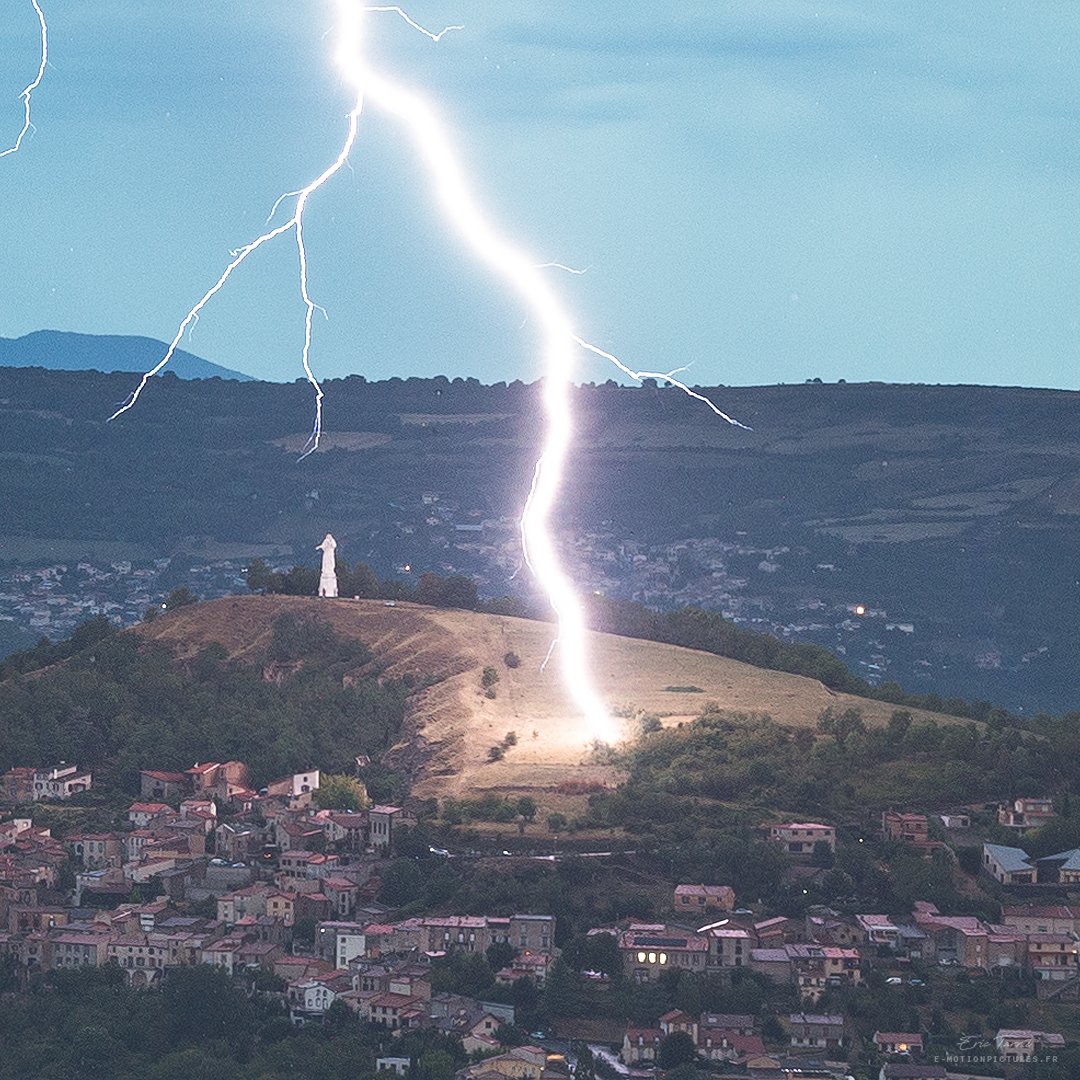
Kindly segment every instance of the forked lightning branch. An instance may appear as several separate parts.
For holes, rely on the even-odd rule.
[[[524,558],[545,593],[557,619],[556,649],[566,692],[585,719],[590,738],[609,742],[617,736],[617,728],[593,681],[588,661],[587,636],[582,602],[562,566],[553,537],[551,524],[572,440],[573,424],[569,391],[583,351],[601,357],[631,379],[656,378],[682,390],[729,423],[743,427],[704,396],[677,378],[680,371],[636,371],[616,356],[589,343],[577,330],[569,313],[543,272],[547,268],[562,268],[561,263],[540,263],[495,230],[481,209],[436,111],[419,95],[372,68],[366,59],[365,42],[373,13],[397,15],[434,43],[461,26],[449,26],[437,32],[427,30],[396,5],[369,6],[352,0],[337,0],[336,62],[356,95],[345,121],[345,135],[336,157],[309,183],[280,197],[271,211],[266,230],[233,253],[224,270],[181,320],[164,355],[141,379],[131,394],[109,419],[114,420],[135,405],[153,377],[171,361],[185,335],[239,267],[258,250],[290,232],[297,251],[298,290],[304,309],[304,334],[300,361],[315,396],[315,416],[304,456],[318,448],[323,426],[323,393],[312,364],[315,312],[321,310],[310,294],[304,228],[310,199],[346,165],[357,141],[362,113],[369,103],[398,119],[426,170],[442,220],[524,306],[533,323],[540,328],[544,421],[542,445],[519,524]],[[272,224],[283,204],[292,206],[286,221]],[[43,34],[42,74],[45,66],[45,20],[35,0]],[[29,99],[36,82],[25,92],[27,131],[29,127]]]

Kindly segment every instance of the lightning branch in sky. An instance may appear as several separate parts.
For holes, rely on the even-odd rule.
[[[42,81],[48,61],[48,29],[45,16],[38,0],[30,0],[39,20],[41,45],[38,71],[33,79],[24,89],[19,96],[23,103],[24,120],[23,125],[14,143],[9,147],[0,151],[0,158],[13,154],[19,151],[26,136],[33,128],[31,116],[31,97]]]
[[[144,374],[136,389],[109,419],[114,419],[135,405],[151,378],[164,368],[208,302],[223,288],[234,271],[256,250],[292,230],[298,250],[300,294],[305,307],[304,370],[316,393],[316,415],[304,455],[318,448],[322,427],[322,391],[310,365],[314,312],[318,309],[308,290],[308,259],[304,241],[304,215],[309,198],[343,168],[356,142],[359,120],[367,101],[398,119],[412,138],[416,152],[427,169],[442,219],[521,300],[540,333],[544,378],[541,392],[545,418],[543,442],[519,525],[525,560],[546,594],[557,619],[557,647],[566,691],[584,718],[591,738],[609,741],[617,735],[614,722],[593,683],[588,661],[586,628],[582,604],[559,559],[552,533],[551,519],[561,485],[573,427],[570,394],[577,359],[582,349],[603,358],[631,379],[658,378],[682,390],[731,424],[743,426],[670,372],[635,371],[616,356],[589,343],[578,334],[567,311],[541,271],[547,266],[569,269],[557,264],[539,264],[500,234],[483,215],[437,114],[424,99],[369,67],[364,50],[366,15],[371,12],[392,12],[436,43],[455,26],[433,34],[396,5],[368,6],[353,0],[337,0],[339,21],[336,61],[357,95],[348,117],[346,138],[334,161],[307,186],[281,196],[271,212],[271,220],[282,202],[294,199],[292,215],[283,223],[269,229],[237,251],[215,283],[186,314],[161,361]]]

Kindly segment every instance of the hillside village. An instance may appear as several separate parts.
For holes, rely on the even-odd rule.
[[[926,679],[940,662],[932,649],[920,645],[916,624],[850,597],[839,602],[827,587],[818,595],[807,593],[796,600],[771,594],[764,583],[792,560],[805,563],[808,551],[752,543],[746,536],[692,538],[664,544],[627,539],[611,531],[592,531],[566,538],[568,559],[575,578],[587,592],[619,600],[633,600],[664,611],[690,605],[720,612],[733,624],[794,641],[813,641],[833,649],[873,686],[889,678],[891,666],[899,661]],[[186,557],[173,559],[26,563],[0,570],[0,624],[28,643],[40,636],[61,639],[89,616],[103,615],[122,627],[137,624],[151,607],[160,607],[174,588],[183,588],[206,600],[245,591],[248,559]],[[520,558],[518,521],[508,517],[493,518],[465,509],[443,493],[425,492],[416,506],[389,506],[385,532],[386,555],[377,562],[404,585],[414,585],[424,571],[468,575],[483,596],[521,595],[514,578]],[[297,559],[273,555],[267,560],[274,571],[288,569]],[[815,571],[824,581],[836,572],[834,564],[823,564]]]
[[[128,986],[152,993],[174,969],[207,965],[279,1002],[293,1026],[321,1025],[342,1014],[385,1032],[390,1041],[380,1068],[401,1073],[410,1067],[392,1053],[392,1040],[414,1030],[450,1035],[473,1060],[458,1076],[551,1080],[585,1053],[605,1071],[643,1077],[687,1063],[747,1077],[844,1077],[861,1065],[890,1080],[945,1077],[966,1060],[964,1033],[945,1034],[929,1003],[989,981],[1044,1007],[1076,1009],[1080,996],[1080,904],[1033,901],[1030,889],[1080,890],[1080,849],[1031,860],[1020,847],[983,843],[983,876],[1004,891],[997,920],[943,911],[921,900],[903,915],[869,912],[846,915],[819,905],[801,916],[769,915],[743,906],[730,886],[681,883],[672,887],[665,921],[630,920],[589,928],[573,971],[557,941],[567,944],[551,912],[440,912],[397,917],[382,886],[415,819],[402,806],[374,805],[349,811],[318,808],[321,772],[309,768],[252,790],[247,766],[233,761],[197,763],[183,772],[144,769],[123,830],[69,833],[59,840],[34,822],[35,809],[75,802],[93,787],[93,776],[74,765],[12,768],[0,780],[3,801],[12,811],[0,824],[0,954],[12,986],[30,987],[53,971],[100,968],[120,971]],[[984,1060],[1006,1070],[1053,1059],[1068,1048],[1064,1032],[1003,1024],[981,1041]],[[767,836],[790,858],[795,875],[820,874],[840,843],[836,826],[815,821],[781,821],[768,825]],[[635,1021],[559,1014],[568,981],[599,1005],[619,984],[658,994],[655,1014]],[[881,837],[932,857],[951,856],[949,844],[933,839],[927,814],[890,811],[882,816]],[[996,807],[998,824],[1022,835],[1055,816],[1051,799],[1019,799]],[[869,1029],[864,994],[898,1002],[895,1014],[919,1020],[906,1030]],[[447,984],[446,964],[485,959],[491,981],[471,994]],[[686,990],[697,981],[755,1006],[745,1013],[686,1008],[703,991]],[[971,814],[964,809],[940,817],[934,830],[971,828]],[[425,857],[436,862],[470,857],[433,847]],[[685,1006],[662,1007],[678,985]]]

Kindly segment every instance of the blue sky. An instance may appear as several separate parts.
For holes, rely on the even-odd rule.
[[[370,14],[371,56],[438,103],[493,219],[537,257],[589,268],[587,275],[555,278],[584,336],[642,369],[690,365],[690,380],[706,385],[798,382],[808,377],[1080,387],[1076,351],[1080,281],[1080,85],[1074,64],[1080,9],[1072,0],[998,3],[930,0],[811,3],[782,0],[643,5],[608,1],[424,0],[407,7],[425,25],[465,24],[436,46],[389,14]],[[20,155],[0,160],[0,337],[44,328],[170,337],[189,306],[212,283],[234,249],[258,233],[276,196],[313,178],[337,152],[351,98],[332,63],[334,7],[328,0],[178,2],[43,0],[51,29],[51,66],[33,104],[37,130]],[[410,144],[388,119],[368,111],[351,170],[313,200],[307,221],[313,293],[330,317],[316,327],[314,362],[321,375],[474,375],[486,381],[538,376],[525,313],[458,244],[439,220]],[[206,312],[185,348],[216,362],[273,380],[298,377],[302,311],[295,284],[295,249],[286,241],[251,262]],[[22,120],[17,95],[36,69],[36,20],[29,0],[9,0],[0,29],[0,145]],[[582,356],[582,381],[607,379],[604,362]]]

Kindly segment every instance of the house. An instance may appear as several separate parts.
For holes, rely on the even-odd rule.
[[[238,952],[236,958],[241,968],[246,970],[272,972],[277,960],[284,955],[284,949],[280,944],[267,941],[248,941],[244,940]]]
[[[922,1053],[924,1048],[923,1039],[921,1033],[905,1032],[886,1032],[876,1031],[873,1036],[873,1040],[878,1052],[883,1055],[912,1054],[918,1055]]]
[[[315,937],[316,949],[321,958],[331,961],[337,969],[347,969],[353,959],[366,956],[366,939],[363,925],[355,922],[337,921],[326,921],[317,924]]]
[[[1080,971],[1078,967],[1078,950],[1080,946],[1074,938],[1067,934],[1043,933],[1029,933],[1027,937],[1027,966],[1036,978],[1054,981],[1065,981],[1076,977]]]
[[[1069,885],[1080,885],[1080,848],[1075,848],[1067,851],[1043,857],[1037,860],[1037,880],[1041,883],[1057,883]]]
[[[789,1016],[790,1043],[792,1047],[809,1048],[834,1051],[843,1047],[845,1040],[843,1015],[834,1014],[794,1013]]]
[[[0,797],[3,801],[15,804],[20,804],[33,801],[34,783],[34,768],[25,766],[18,766],[10,769],[0,777]]]
[[[754,943],[752,935],[745,929],[722,926],[712,928],[707,931],[709,942],[708,963],[710,967],[725,968],[748,967],[751,948]]]
[[[187,785],[187,778],[184,773],[155,770],[140,770],[140,794],[143,799],[149,801],[174,801],[180,797]]]
[[[87,966],[100,967],[106,962],[109,937],[107,933],[66,930],[52,935],[48,939],[48,956],[46,966],[53,968],[70,968]]]
[[[501,969],[496,973],[496,984],[510,986],[521,978],[530,978],[537,987],[542,989],[546,984],[548,973],[555,957],[548,953],[534,953],[527,950],[518,954],[508,966]]]
[[[790,984],[793,980],[793,970],[791,960],[785,948],[760,948],[750,950],[750,965],[751,969],[767,977],[773,982],[782,985]]]
[[[503,939],[520,951],[541,952],[549,951],[554,947],[555,925],[555,917],[551,915],[519,914],[503,918],[488,916],[487,921],[491,935],[491,942],[498,941],[500,930],[507,936]]]
[[[723,1029],[701,1028],[697,1045],[698,1054],[710,1062],[734,1062],[764,1054],[764,1044],[759,1035],[741,1034]]]
[[[147,988],[158,984],[163,970],[168,962],[168,948],[151,941],[146,933],[138,934],[133,933],[118,936],[111,939],[107,946],[107,962],[116,963],[126,973],[130,985],[136,988]]]
[[[405,1077],[408,1072],[411,1065],[411,1059],[408,1057],[381,1056],[376,1059],[375,1064],[376,1072],[391,1072],[400,1077]]]
[[[368,814],[371,846],[377,851],[388,849],[392,843],[395,824],[399,824],[403,813],[402,808],[386,805],[377,805],[370,808]]]
[[[1023,932],[1005,925],[990,925],[987,940],[987,950],[986,965],[988,970],[1012,967],[1019,967],[1027,961],[1027,937]]]
[[[1065,1043],[1062,1035],[1033,1030],[1013,1029],[1000,1029],[995,1035],[995,1043],[999,1056],[1003,1061],[1011,1063],[1024,1063],[1032,1061],[1040,1051],[1063,1048]]]
[[[232,861],[242,861],[254,857],[261,851],[262,845],[261,833],[254,826],[227,822],[217,823],[214,829],[215,849],[219,857]]]
[[[187,820],[197,820],[203,823],[204,830],[210,833],[216,823],[217,813],[217,805],[213,799],[191,797],[180,802],[180,818]]]
[[[321,1022],[338,996],[349,989],[348,983],[342,977],[306,977],[289,984],[286,995],[288,1001],[291,1021],[299,1027],[312,1022]]]
[[[991,928],[973,916],[943,916],[932,903],[917,900],[913,916],[916,925],[927,935],[926,942],[928,951],[940,961],[956,963],[970,970],[989,968]]]
[[[1070,905],[1005,905],[1002,909],[1002,922],[1006,925],[1028,933],[1062,933],[1080,936],[1080,906]]]
[[[736,902],[734,890],[728,885],[702,885],[680,884],[674,889],[673,905],[677,914],[694,914],[712,911],[732,911]]]
[[[856,986],[862,983],[861,968],[861,956],[858,948],[826,947],[822,948],[823,965],[827,986],[845,985]]]
[[[758,944],[763,947],[772,947],[781,946],[789,941],[803,940],[805,927],[796,920],[785,916],[776,916],[753,923],[753,928]]]
[[[926,815],[915,813],[903,813],[890,810],[882,814],[882,833],[885,839],[896,842],[917,845],[926,845],[929,841],[929,823]]]
[[[746,1036],[753,1034],[754,1026],[754,1017],[748,1014],[720,1014],[707,1012],[700,1015],[699,1024],[701,1029],[718,1029]]]
[[[462,1036],[462,1044],[467,1053],[500,1051],[501,1045],[496,1037],[496,1032],[503,1022],[492,1013],[485,1011],[476,1019],[472,1022]]]
[[[480,1080],[484,1077],[490,1077],[494,1080],[499,1077],[508,1077],[514,1080],[539,1080],[547,1067],[547,1054],[543,1049],[533,1046],[522,1046],[480,1061],[459,1071],[457,1075],[462,1080]]]
[[[864,944],[867,938],[861,927],[850,917],[837,915],[825,909],[826,913],[806,915],[804,925],[806,941],[824,945],[849,947]]]
[[[983,843],[983,869],[1003,885],[1032,884],[1036,881],[1036,869],[1026,852],[1021,849],[997,844]]]
[[[204,763],[197,763],[191,768],[184,771],[187,779],[187,785],[194,794],[206,793],[211,794],[218,785],[219,778],[222,774],[222,764],[215,762],[208,762]]]
[[[407,1018],[412,1014],[417,1014],[421,1011],[419,999],[407,994],[394,993],[389,991],[371,998],[366,1005],[366,1018],[370,1023],[383,1025],[392,1032],[415,1025]]]
[[[1019,798],[999,806],[997,815],[999,825],[1013,829],[1021,835],[1031,829],[1038,828],[1057,816],[1053,808],[1053,799],[1048,797],[1038,798]]]
[[[267,795],[272,796],[295,798],[310,794],[320,787],[320,771],[316,769],[290,775],[270,782],[267,786]]]
[[[239,954],[244,942],[238,937],[229,936],[204,945],[201,955],[201,962],[221,969],[231,976],[241,968]]]
[[[267,893],[265,901],[265,914],[273,918],[279,919],[289,926],[294,925],[296,920],[296,909],[297,893],[275,892]]]
[[[816,844],[825,844],[831,852],[835,852],[836,844],[835,828],[830,825],[811,822],[787,822],[771,826],[769,830],[770,839],[781,844],[786,853],[797,857],[813,855]]]
[[[653,980],[670,967],[703,974],[707,965],[710,945],[708,937],[662,924],[632,924],[628,929],[619,934],[618,945],[623,957],[624,969],[635,982],[645,982]]]
[[[90,771],[79,770],[77,766],[62,763],[54,768],[34,771],[32,797],[33,801],[50,800],[65,800],[78,793],[88,790],[93,785]]]
[[[619,1056],[624,1065],[630,1066],[656,1063],[659,1051],[659,1046],[664,1034],[659,1028],[630,1026],[625,1032]]]
[[[97,869],[120,866],[123,853],[122,834],[114,833],[79,833],[68,835],[64,842],[72,856],[86,869]]]
[[[900,929],[887,915],[873,914],[858,914],[854,918],[865,936],[866,943],[877,945],[885,945],[895,949],[900,941]]]
[[[321,890],[327,897],[332,910],[338,918],[348,917],[354,910],[359,894],[359,886],[350,880],[337,876],[332,876],[321,879]]]
[[[678,1033],[683,1033],[689,1035],[696,1045],[698,1034],[698,1022],[697,1018],[679,1009],[672,1009],[659,1018],[659,1026],[665,1037]]]
[[[360,812],[332,811],[326,814],[326,840],[339,851],[362,852],[366,848],[368,829],[368,814]]]
[[[154,820],[165,814],[172,814],[172,809],[168,804],[157,802],[135,802],[128,807],[128,821],[137,829],[145,828]]]

